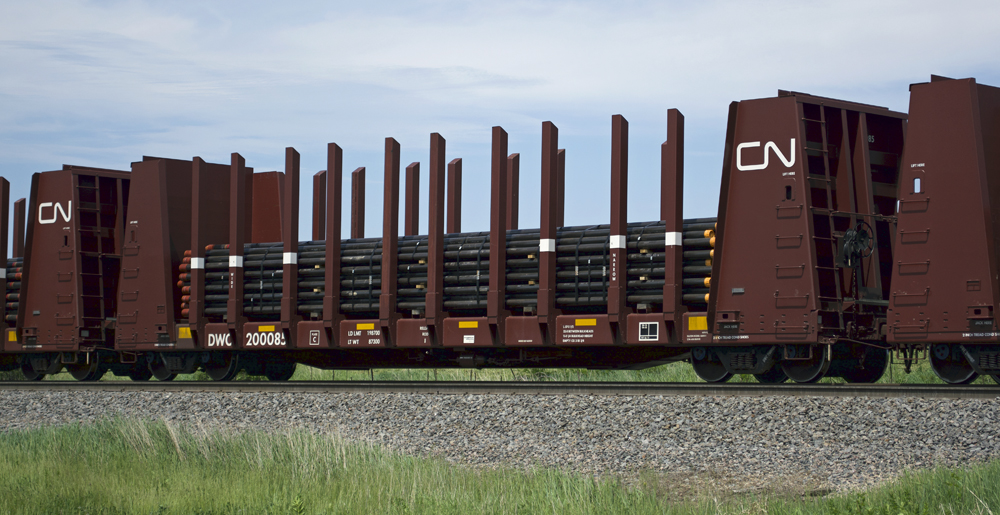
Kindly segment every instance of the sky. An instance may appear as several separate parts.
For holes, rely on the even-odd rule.
[[[301,152],[301,240],[310,236],[312,173],[326,168],[326,143],[335,142],[344,149],[345,231],[349,220],[350,170],[367,167],[366,234],[381,234],[384,138],[395,137],[401,145],[402,165],[421,162],[421,233],[426,233],[429,135],[438,131],[447,141],[447,160],[463,158],[463,231],[489,230],[490,127],[501,126],[509,133],[509,152],[521,153],[520,227],[538,227],[541,123],[550,120],[559,128],[559,146],[566,149],[566,225],[607,224],[610,214],[611,115],[622,114],[629,122],[629,222],[659,219],[659,146],[666,138],[666,111],[677,107],[686,117],[684,216],[716,216],[728,106],[731,101],[774,96],[780,88],[907,111],[908,86],[936,74],[1000,86],[999,34],[1000,2],[992,1],[632,1],[459,2],[455,1],[339,2],[5,0],[0,6],[0,174],[11,182],[11,200],[28,196],[31,174],[70,164],[128,170],[131,162],[150,156],[229,163],[231,153],[239,152],[256,171],[283,170],[285,146]]]

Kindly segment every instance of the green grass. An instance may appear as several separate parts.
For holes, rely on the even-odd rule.
[[[867,492],[834,495],[825,498],[809,497],[809,491],[780,486],[738,495],[724,488],[680,488],[676,477],[649,473],[630,483],[614,478],[598,479],[555,470],[473,469],[430,458],[417,458],[391,453],[375,445],[346,442],[338,436],[297,430],[279,434],[252,432],[230,434],[196,427],[179,427],[168,422],[112,419],[89,425],[73,425],[0,433],[0,513],[146,514],[273,513],[502,513],[662,513],[695,514],[724,513],[832,514],[989,513],[1000,504],[1000,462],[972,466],[966,470],[940,469],[910,473],[892,483]]]

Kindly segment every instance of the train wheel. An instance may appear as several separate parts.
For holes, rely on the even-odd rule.
[[[887,369],[889,361],[889,351],[886,349],[882,349],[874,347],[868,347],[865,351],[864,359],[862,363],[862,367],[852,364],[853,367],[841,373],[841,377],[851,383],[875,383],[882,377]]]
[[[831,362],[828,355],[828,347],[812,347],[812,356],[807,359],[787,359],[781,362],[781,368],[788,377],[797,383],[814,383],[822,379],[829,369]],[[786,358],[794,358],[796,353],[804,351],[806,348],[805,344],[786,347]]]
[[[757,381],[764,384],[776,384],[785,383],[789,378],[779,364],[775,364],[770,370],[760,374],[753,374]]]
[[[933,346],[930,356],[930,361],[932,369],[939,378],[946,383],[951,384],[967,384],[973,382],[978,376],[958,346],[949,344],[939,344]]]
[[[132,381],[148,381],[152,377],[152,373],[148,367],[137,364],[129,371],[128,376]]]
[[[161,381],[170,381],[174,379],[177,374],[170,372],[166,365],[158,355],[149,365],[149,370],[152,376]]]
[[[37,371],[32,365],[30,360],[24,360],[21,365],[21,370],[26,380],[31,381],[39,381],[43,379],[47,375],[43,372]]]
[[[74,379],[81,381],[97,381],[106,373],[106,369],[102,369],[95,356],[89,364],[67,364],[65,367]]]
[[[239,370],[239,365],[238,354],[234,352],[227,352],[223,353],[214,353],[208,362],[203,365],[204,370],[213,381],[228,381],[235,377]]]
[[[710,383],[727,382],[733,376],[726,369],[718,355],[711,348],[697,347],[692,350],[692,357],[691,362],[696,375],[703,380]]]
[[[264,374],[269,381],[289,381],[294,374],[297,365],[293,362],[279,362],[277,363],[270,363],[266,364]]]
[[[996,383],[1000,384],[1000,374],[992,374],[991,377]]]

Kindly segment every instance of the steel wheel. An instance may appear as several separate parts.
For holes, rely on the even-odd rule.
[[[698,347],[693,349],[691,362],[696,375],[703,380],[710,383],[727,382],[733,375],[727,371],[721,360],[715,352],[711,348]]]
[[[831,362],[828,355],[828,347],[815,346],[811,348],[812,356],[807,359],[786,359],[781,362],[781,367],[783,371],[789,378],[797,383],[814,383],[822,379],[829,369]],[[796,351],[801,352],[806,349],[806,345],[796,345],[791,348],[786,348],[786,358],[793,357]]]
[[[65,367],[72,376],[75,379],[79,381],[97,381],[103,376],[106,370],[101,367],[97,360],[92,357],[90,364],[67,364]]]
[[[39,381],[43,379],[47,375],[43,372],[37,371],[32,365],[30,360],[26,359],[21,363],[21,370],[26,380],[31,381]]]
[[[946,344],[939,344],[933,346],[930,356],[931,367],[935,374],[944,382],[950,384],[967,384],[976,380],[978,376],[962,352],[958,345]]]
[[[855,363],[851,368],[841,374],[844,379],[851,383],[875,383],[882,377],[887,369],[889,361],[889,351],[886,349],[882,349],[874,347],[868,347],[865,351],[864,359],[861,367]]]
[[[770,370],[760,374],[753,374],[757,381],[764,384],[779,384],[787,381],[788,377],[779,364],[775,364]]]
[[[152,377],[152,373],[148,367],[137,364],[129,371],[128,376],[132,381],[148,381]]]
[[[226,352],[222,353],[217,353],[213,354],[209,361],[204,364],[203,367],[208,376],[214,381],[228,381],[235,377],[239,370],[239,365],[238,354],[234,352]]]
[[[269,381],[289,381],[294,374],[297,365],[293,362],[278,362],[276,363],[268,363],[265,367],[265,375]]]
[[[164,362],[163,362],[161,357],[157,356],[149,365],[149,369],[153,377],[160,381],[170,381],[174,379],[177,374],[171,372]]]

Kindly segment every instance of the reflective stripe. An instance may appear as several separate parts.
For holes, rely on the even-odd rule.
[[[205,265],[205,259],[203,258],[191,257],[190,267],[192,270],[199,269],[204,269]]]
[[[297,253],[291,253],[285,252],[287,253],[283,253],[283,264],[297,264]]]
[[[6,268],[0,268],[0,279],[6,279]]]
[[[556,248],[555,239],[541,239],[539,247],[540,252],[555,252]]]
[[[243,266],[244,256],[229,256],[229,268],[242,268]]]
[[[682,246],[682,232],[665,232],[665,246]]]
[[[610,249],[617,249],[621,248],[622,249],[626,248],[626,244],[627,240],[626,236],[620,235],[611,235],[610,238]]]

